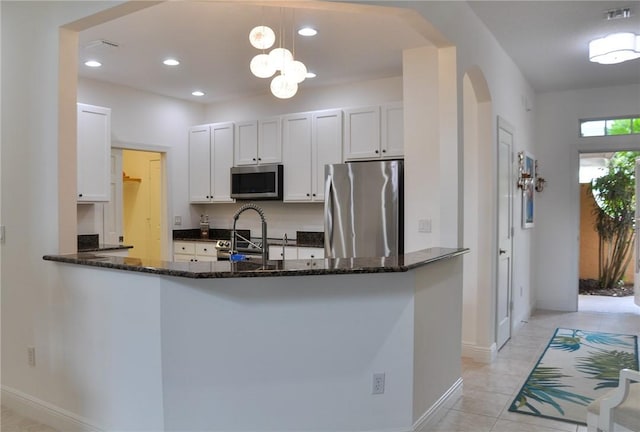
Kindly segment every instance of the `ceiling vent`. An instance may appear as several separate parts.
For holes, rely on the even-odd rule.
[[[86,50],[101,52],[113,50],[119,47],[121,45],[115,42],[103,39],[99,40],[96,40],[88,43],[85,47]]]

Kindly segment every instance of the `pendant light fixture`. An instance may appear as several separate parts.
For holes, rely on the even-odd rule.
[[[271,81],[270,89],[275,98],[286,99],[293,97],[297,92],[298,86],[307,76],[307,67],[300,61],[295,59],[295,35],[292,22],[292,52],[284,47],[286,36],[284,25],[283,9],[280,9],[280,17],[279,46],[273,49],[267,54],[263,51],[274,45],[275,41],[275,32],[265,25],[258,26],[251,30],[249,37],[250,42],[255,48],[263,50],[262,54],[255,55],[250,63],[250,71],[259,78],[269,78],[279,72]],[[295,21],[294,14],[291,21]]]

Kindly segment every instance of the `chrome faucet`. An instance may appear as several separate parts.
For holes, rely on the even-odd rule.
[[[231,241],[230,254],[233,254],[237,252],[237,239],[236,224],[240,215],[247,210],[251,209],[257,212],[261,219],[261,235],[262,241],[261,248],[263,264],[265,266],[268,259],[267,238],[267,223],[262,209],[253,203],[248,203],[239,208],[233,217],[234,221],[231,236]]]
[[[282,259],[284,262],[285,258],[285,254],[287,242],[288,240],[286,232],[283,237],[282,248]]]

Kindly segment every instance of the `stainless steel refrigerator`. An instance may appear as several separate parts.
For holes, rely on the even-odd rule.
[[[324,218],[325,242],[325,257],[332,258],[373,257],[392,256],[402,254],[404,249],[403,215],[403,162],[399,160],[372,161],[325,165],[325,214]]]

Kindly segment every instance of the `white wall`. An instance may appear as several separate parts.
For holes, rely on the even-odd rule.
[[[61,278],[56,267],[42,261],[42,255],[58,252],[58,65],[58,27],[105,8],[116,6],[117,2],[2,2],[1,30],[2,98],[2,109],[2,223],[7,229],[7,240],[2,246],[1,302],[3,404],[7,399],[7,391],[11,389],[30,400],[39,400],[78,414],[104,413],[94,418],[104,426],[112,428],[115,419],[127,417],[137,429],[163,427],[158,418],[148,422],[161,394],[148,384],[149,377],[158,372],[157,355],[135,357],[140,349],[152,351],[153,340],[144,338],[155,319],[139,305],[151,304],[153,293],[133,290],[130,305],[108,303],[109,289],[124,290],[130,287],[121,279],[118,287],[101,286],[100,281],[92,281],[91,287],[104,292],[106,301],[85,305],[81,297],[66,289],[67,281]],[[132,330],[127,339],[112,340],[110,329],[131,323]],[[27,366],[26,355],[28,345],[36,347],[36,367]],[[120,355],[132,355],[135,361],[122,363]],[[115,382],[122,384],[116,397],[111,386]],[[149,394],[136,393],[138,388],[148,388]],[[105,349],[115,357],[103,357]],[[113,404],[106,406],[105,399],[112,399]],[[90,329],[99,331],[87,335]]]
[[[458,152],[458,167],[467,157],[463,151],[463,124],[463,77],[469,71],[478,67],[487,82],[493,112],[491,124],[493,139],[488,147],[479,149],[485,154],[491,154],[490,163],[481,166],[481,176],[493,178],[491,187],[484,189],[482,199],[490,203],[484,214],[479,215],[480,224],[475,229],[481,232],[470,233],[476,236],[489,232],[489,238],[496,238],[495,198],[497,147],[497,117],[501,116],[515,127],[514,151],[527,150],[537,156],[534,135],[535,96],[531,87],[515,64],[465,2],[407,2],[406,7],[415,10],[441,31],[455,48],[457,94],[447,96],[457,98],[457,117],[457,138],[449,144],[456,149],[447,148],[444,141],[441,145],[441,151]],[[514,324],[529,316],[532,307],[533,287],[531,282],[532,238],[536,230],[521,230],[519,224],[515,226],[513,279],[514,293]],[[494,300],[478,309],[478,324],[464,328],[475,328],[475,332],[463,334],[464,339],[482,349],[490,348],[495,340]],[[494,241],[490,250],[479,251],[484,254],[491,254],[491,269],[481,269],[490,272],[494,283],[478,288],[478,296],[485,299],[492,299],[495,282],[495,262],[497,255],[497,247]],[[442,194],[456,197],[457,207],[461,208],[462,193],[459,188],[465,175],[461,168],[455,167],[455,187],[450,189],[442,188]],[[462,231],[463,217],[450,211],[443,223],[451,224],[454,220],[458,231]],[[520,217],[519,196],[516,195],[514,220],[519,223]],[[452,207],[453,203],[440,196],[441,205]],[[444,224],[440,230],[446,237],[451,228]],[[394,2],[371,2],[371,4],[397,6]],[[525,101],[534,108],[531,112],[525,109]]]
[[[548,182],[543,193],[537,194],[536,211],[535,269],[536,307],[544,309],[571,311],[577,310],[578,271],[579,263],[579,208],[578,151],[602,151],[608,148],[615,150],[640,148],[638,137],[579,138],[579,119],[598,118],[640,114],[640,85],[611,87],[549,93],[538,95],[536,103],[536,123],[537,153],[540,163],[540,172]]]
[[[203,123],[205,106],[197,103],[161,96],[131,88],[100,81],[80,78],[78,82],[78,102],[112,108],[112,146],[134,146],[145,150],[166,151],[167,155],[168,194],[170,209],[168,216],[171,222],[174,216],[181,216],[186,227],[196,227],[199,215],[188,203],[188,130],[191,126]]]

